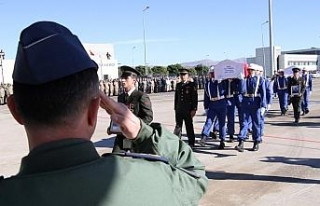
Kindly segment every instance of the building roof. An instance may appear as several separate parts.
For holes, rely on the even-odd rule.
[[[286,51],[282,51],[281,54],[307,54],[320,55],[320,48],[315,47],[311,47],[311,48],[304,49],[292,50]]]

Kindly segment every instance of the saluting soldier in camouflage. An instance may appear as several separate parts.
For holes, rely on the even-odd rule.
[[[0,180],[0,206],[8,206],[114,206],[139,206],[143,205],[152,206],[180,206],[185,205],[196,206],[206,190],[208,183],[205,173],[204,165],[197,159],[189,147],[159,124],[147,125],[137,117],[124,105],[116,102],[99,91],[99,84],[97,72],[98,67],[95,62],[91,60],[78,38],[62,25],[52,22],[38,22],[23,30],[20,37],[13,75],[14,94],[9,97],[8,106],[14,118],[25,128],[30,150],[29,154],[22,159],[19,174]],[[91,139],[96,127],[99,106],[109,112],[110,118],[120,125],[123,135],[138,145],[145,154],[128,153],[99,155]],[[77,63],[68,60],[77,59]]]

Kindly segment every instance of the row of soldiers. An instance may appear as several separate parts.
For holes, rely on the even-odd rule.
[[[229,134],[230,142],[233,142],[235,131],[235,111],[238,111],[239,123],[239,133],[237,137],[239,144],[234,148],[240,152],[244,152],[244,143],[248,136],[248,132],[252,131],[253,146],[251,151],[258,151],[264,135],[264,121],[266,112],[271,108],[273,93],[278,93],[280,105],[283,113],[287,110],[287,105],[282,106],[282,91],[286,94],[293,106],[294,112],[295,123],[299,123],[300,115],[300,108],[303,104],[303,113],[307,114],[309,112],[308,105],[308,101],[302,101],[304,97],[310,95],[312,88],[311,78],[306,75],[304,70],[300,77],[300,69],[296,67],[292,69],[293,73],[292,77],[285,78],[286,83],[284,85],[281,79],[283,72],[279,71],[279,76],[271,80],[264,77],[263,73],[264,71],[262,66],[253,63],[248,66],[249,75],[244,78],[239,78],[219,80],[214,76],[214,67],[211,67],[208,78],[204,86],[204,108],[206,112],[206,120],[201,133],[200,145],[205,146],[207,138],[210,136],[211,129],[219,131],[219,136],[220,142],[219,149],[224,149],[227,134]],[[174,133],[180,136],[181,134],[182,121],[178,121],[181,117],[185,122],[189,143],[192,147],[194,143],[194,134],[192,122],[192,118],[197,108],[197,104],[193,101],[197,95],[194,84],[189,84],[187,81],[183,83],[182,88],[176,91],[175,99],[176,121],[176,126]],[[181,76],[184,76],[186,72],[181,71]],[[191,106],[185,108],[183,104]],[[183,116],[183,114],[188,114],[188,116]]]
[[[208,80],[205,84],[204,101],[204,108],[206,112],[206,120],[201,133],[200,145],[205,147],[207,138],[210,136],[211,128],[219,132],[219,136],[220,142],[219,149],[224,149],[227,134],[229,134],[230,142],[233,142],[235,131],[235,112],[237,109],[239,120],[239,133],[237,137],[239,144],[234,148],[240,152],[244,152],[244,143],[248,136],[248,132],[252,131],[252,138],[254,142],[251,151],[258,151],[264,135],[264,120],[266,112],[270,109],[272,102],[274,92],[278,93],[280,105],[282,101],[281,92],[285,92],[293,106],[294,112],[295,123],[299,123],[300,115],[300,108],[303,104],[303,113],[309,113],[308,104],[302,101],[304,97],[309,95],[312,88],[311,79],[303,72],[302,76],[299,75],[300,69],[296,67],[292,69],[294,75],[285,79],[287,84],[282,84],[281,80],[282,71],[279,72],[279,76],[274,79],[270,80],[264,77],[263,73],[264,71],[262,66],[255,64],[249,64],[248,69],[249,75],[244,78],[239,78],[219,80],[215,78],[214,71],[214,67],[211,67]],[[176,99],[175,106],[183,103],[186,97],[194,93],[186,90],[181,90]],[[190,120],[184,119],[187,126],[187,134],[190,142],[194,142],[194,132],[190,131]],[[178,122],[176,127],[174,133],[181,134],[181,128],[182,124]],[[195,105],[191,100],[185,104],[193,105],[189,112],[196,110]],[[195,99],[191,97],[187,99]],[[190,87],[193,88],[192,84]]]
[[[167,92],[175,91],[176,89],[176,85],[181,81],[181,77],[162,77],[160,78],[137,78],[136,85],[135,85],[138,90],[148,94],[152,93]],[[117,96],[123,93],[123,86],[120,80],[121,79],[107,79],[105,80],[101,80],[100,83],[100,90],[104,92],[107,96]],[[201,76],[199,77],[195,77],[191,79],[196,84],[198,89],[203,89],[203,85],[205,81],[205,77]]]
[[[8,83],[1,83],[0,88],[0,105],[3,105],[7,103],[7,99],[12,93],[13,95],[13,91],[12,84]]]

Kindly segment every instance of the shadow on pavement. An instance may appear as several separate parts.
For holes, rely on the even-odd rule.
[[[273,126],[294,126],[303,127],[316,128],[320,128],[320,122],[305,122],[303,117],[298,124],[293,123],[293,119],[292,122],[265,122],[265,124],[269,124]]]
[[[308,166],[314,168],[319,168],[320,170],[320,159],[318,158],[294,158],[286,157],[276,156],[273,156],[269,157],[265,157],[268,159],[264,160],[260,160],[263,162],[283,163],[293,165],[297,165]]]
[[[96,147],[100,147],[113,148],[115,137],[114,135],[113,137],[109,138],[103,139],[97,142],[94,142],[94,146]]]
[[[222,171],[206,171],[206,175],[209,179],[216,180],[245,180],[260,181],[279,182],[291,183],[306,184],[320,184],[320,180],[306,179],[298,178],[294,177],[272,176],[274,175],[259,175],[243,173],[230,173]]]

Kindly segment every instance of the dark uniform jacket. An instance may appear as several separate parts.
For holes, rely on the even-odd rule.
[[[304,80],[302,77],[300,77],[297,79],[296,79],[293,77],[289,77],[288,80],[288,94],[291,96],[293,96],[292,90],[293,86],[297,86],[298,85],[299,87],[299,91],[301,97],[305,91],[306,88]]]
[[[148,95],[136,89],[131,93],[131,94],[128,98],[126,93],[123,93],[118,96],[118,102],[120,102],[126,104],[131,111],[138,117],[143,121],[148,124],[152,122],[153,118],[153,114],[152,107],[150,99]]]
[[[189,112],[193,110],[197,110],[198,104],[198,100],[197,85],[193,82],[189,81],[185,83],[181,82],[180,82],[177,84],[175,92],[174,109],[175,110],[178,112]]]
[[[147,125],[141,121],[142,126],[138,136],[134,141],[138,144],[145,145],[144,149],[152,154],[166,157],[169,162],[153,160],[149,158],[133,158],[129,156],[122,156],[111,154],[100,157],[91,141],[80,139],[68,139],[45,144],[33,149],[27,156],[22,159],[20,170],[18,174],[9,178],[0,180],[0,206],[105,206],[140,206],[144,205],[151,206],[166,206],[197,205],[200,198],[205,192],[208,182],[205,173],[204,165],[196,159],[190,147],[160,125],[156,124]]]

